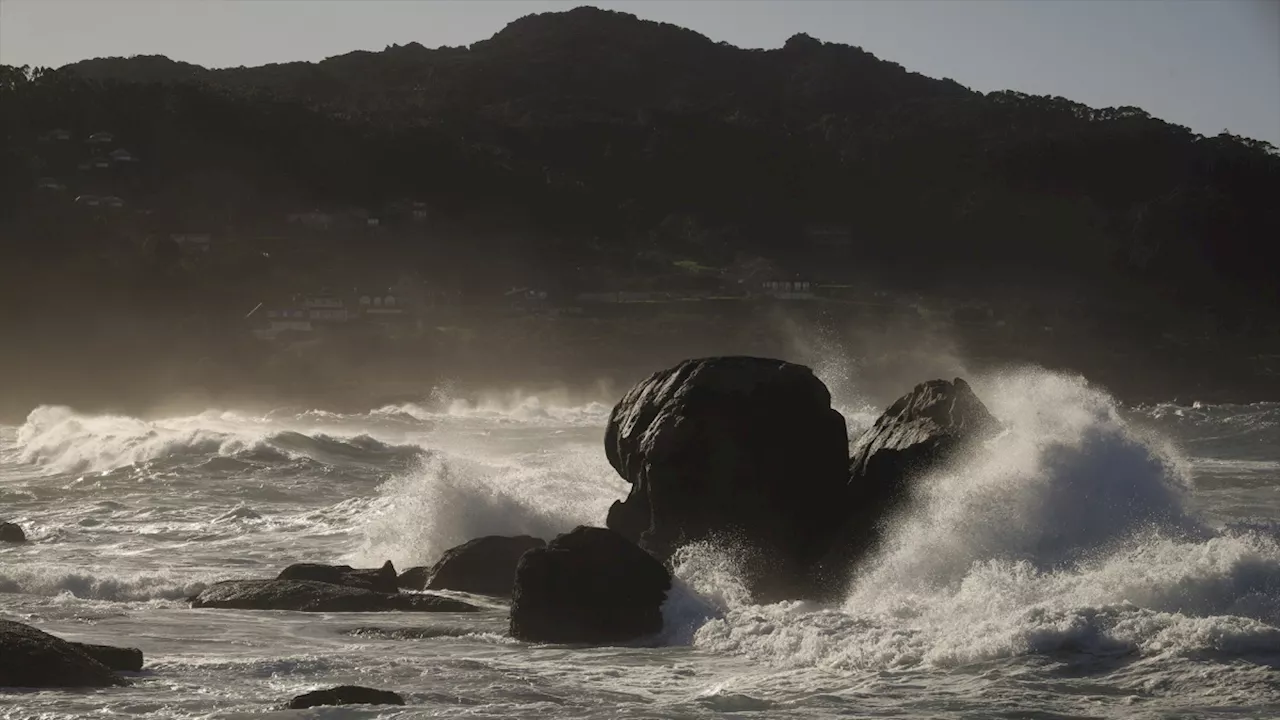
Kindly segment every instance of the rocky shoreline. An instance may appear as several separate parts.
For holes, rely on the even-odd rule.
[[[662,607],[672,584],[671,563],[674,552],[693,542],[730,543],[740,551],[745,581],[757,602],[829,599],[847,584],[851,572],[876,547],[885,517],[911,496],[913,482],[1000,429],[963,379],[925,381],[894,403],[864,435],[849,439],[844,418],[831,407],[831,393],[809,368],[781,360],[739,356],[686,360],[639,383],[613,408],[605,434],[605,456],[632,488],[627,498],[614,504],[599,527],[579,527],[547,542],[531,537],[482,536],[446,551],[435,565],[398,572],[390,562],[368,569],[310,563],[290,565],[273,578],[230,579],[212,584],[187,600],[193,609],[314,612],[474,612],[480,607],[439,592],[456,592],[508,601],[511,637],[533,643],[608,645],[646,640],[663,629]],[[0,623],[0,688],[119,686],[144,667],[137,649],[71,644],[23,623]],[[398,695],[368,688],[339,687],[295,698],[288,707],[361,702],[396,703]]]

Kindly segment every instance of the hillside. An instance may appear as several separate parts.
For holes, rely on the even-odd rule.
[[[743,50],[678,27],[614,12],[582,9],[524,17],[471,47],[429,49],[413,44],[307,62],[212,70],[155,56],[86,60],[57,70],[0,67],[0,286],[9,321],[70,317],[92,328],[100,317],[147,318],[160,327],[236,327],[237,314],[283,292],[376,282],[409,270],[483,305],[514,287],[543,287],[562,294],[634,288],[736,288],[772,277],[981,299],[1011,307],[1083,306],[1114,335],[1158,336],[1194,325],[1261,340],[1274,337],[1280,298],[1274,276],[1280,257],[1280,156],[1268,144],[1230,135],[1204,137],[1130,107],[1094,109],[1057,97],[973,92],[950,80],[930,79],[856,48],[798,35],[776,50]],[[193,235],[212,238],[217,252],[194,256],[175,243]],[[29,311],[18,299],[51,286],[61,289]]]

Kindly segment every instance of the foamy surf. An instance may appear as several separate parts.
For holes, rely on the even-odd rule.
[[[190,611],[181,599],[206,583],[229,577],[268,577],[296,561],[425,564],[449,546],[483,534],[555,535],[579,524],[598,524],[627,487],[605,462],[599,440],[610,405],[600,397],[505,392],[462,399],[447,393],[359,414],[293,409],[254,414],[216,410],[168,419],[98,416],[40,407],[21,428],[0,429],[0,505],[34,537],[26,546],[0,547],[0,611],[75,639],[136,644],[146,652],[152,672],[118,694],[72,699],[52,693],[21,696],[22,717],[74,718],[101,712],[152,718],[256,717],[292,694],[346,682],[386,687],[405,694],[415,716],[522,717],[926,717],[1021,715],[1132,717],[1264,717],[1274,713],[1280,625],[1280,508],[1274,436],[1280,405],[1123,407],[1078,378],[1028,370],[972,380],[975,389],[1005,426],[1001,435],[926,481],[876,557],[862,568],[841,603],[752,605],[738,576],[733,549],[699,544],[677,555],[661,636],[627,648],[528,646],[509,640],[501,602],[462,619]],[[836,360],[819,366],[854,429],[869,425],[877,413],[860,390],[864,369]],[[406,710],[368,708],[366,717],[393,717]]]

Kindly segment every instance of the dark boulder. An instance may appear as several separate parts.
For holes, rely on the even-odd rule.
[[[82,652],[114,671],[133,672],[141,671],[144,660],[142,651],[136,648],[131,648],[81,643],[70,643]]]
[[[470,612],[478,609],[474,606],[460,601],[434,595],[390,593],[383,593],[317,581],[276,579],[272,580],[230,580],[213,584],[191,600],[192,607],[258,610],[288,610],[306,612],[372,612],[395,611],[439,612]]]
[[[398,576],[397,581],[398,587],[402,589],[415,590],[423,590],[432,570],[432,566],[415,566],[403,572]]]
[[[853,441],[850,452],[850,476],[852,485],[864,484],[868,481],[909,478],[928,471],[949,460],[953,453],[974,441],[989,437],[1000,425],[963,379],[957,378],[953,381],[935,380],[921,383],[885,410],[872,427]]]
[[[0,522],[0,542],[18,543],[22,543],[26,541],[26,537],[24,531],[19,525],[8,522]]]
[[[0,687],[11,688],[88,687],[105,687],[126,685],[127,681],[117,675],[107,666],[87,654],[77,645],[24,624],[0,619]]]
[[[945,466],[964,450],[994,435],[1001,427],[964,380],[958,378],[953,381],[935,380],[922,383],[892,404],[869,429],[851,444],[846,521],[817,571],[829,591],[838,592],[844,588],[856,564],[871,551],[883,535],[887,521],[909,499],[914,480]]]
[[[606,524],[664,561],[682,544],[700,540],[723,538],[736,544],[750,560],[747,579],[759,596],[771,598],[802,595],[807,568],[824,553],[833,531],[839,526],[841,502],[848,478],[848,441],[844,417],[832,407],[828,388],[806,367],[778,360],[747,357],[721,357],[685,361],[634,386],[614,408],[606,430],[605,445],[609,463],[633,486],[627,499],[611,506]]]
[[[305,709],[314,707],[359,704],[390,705],[405,705],[403,698],[395,692],[374,689],[365,687],[348,685],[310,692],[293,698],[288,705],[288,709]]]
[[[451,590],[486,595],[509,597],[513,586],[516,568],[521,556],[529,550],[545,547],[546,543],[542,539],[529,536],[485,536],[447,550],[435,564],[422,575],[422,584],[416,587],[401,585],[410,589]]]
[[[569,533],[558,536],[545,547],[528,551],[521,558],[517,567],[510,612],[510,633],[517,639],[534,642],[606,644],[630,641],[660,632],[663,623],[661,608],[671,584],[670,575],[661,563],[616,532],[601,528],[579,527]]]
[[[311,563],[300,563],[288,566],[276,577],[281,580],[304,580],[321,582],[384,593],[398,593],[397,573],[391,561],[387,561],[382,567],[375,569],[357,569],[343,565],[331,565]]]

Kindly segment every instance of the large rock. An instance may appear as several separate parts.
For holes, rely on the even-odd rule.
[[[509,597],[512,591],[517,565],[522,555],[529,550],[545,547],[546,541],[530,536],[484,536],[447,550],[435,564],[420,575],[416,588],[409,574],[401,575],[401,587],[419,590],[451,590],[486,595]]]
[[[144,657],[142,651],[136,648],[132,648],[80,643],[70,643],[82,652],[114,671],[133,672],[141,671],[144,661]]]
[[[759,595],[771,598],[802,595],[806,568],[825,551],[832,531],[839,525],[841,501],[848,479],[848,441],[844,417],[832,408],[828,388],[806,367],[777,360],[747,357],[720,357],[685,361],[638,384],[613,408],[604,439],[608,461],[633,486],[627,499],[611,506],[606,524],[663,560],[682,544],[705,539],[727,538],[750,559],[747,579]]]
[[[314,691],[293,698],[288,705],[288,709],[305,709],[314,707],[359,704],[392,705],[405,705],[404,700],[397,693],[365,687],[349,685]]]
[[[921,383],[886,409],[873,425],[853,442],[850,453],[848,494],[846,498],[847,518],[831,549],[816,571],[829,591],[838,593],[843,589],[857,563],[871,551],[882,537],[888,520],[910,498],[913,481],[948,464],[960,453],[997,432],[1001,426],[963,380],[958,378],[953,381],[933,380]]]
[[[850,479],[853,486],[907,479],[929,471],[950,459],[955,452],[974,441],[988,437],[999,428],[999,424],[963,379],[957,378],[953,381],[935,380],[921,383],[885,410],[872,427],[854,441],[850,451]]]
[[[397,573],[391,561],[387,561],[382,567],[375,569],[356,569],[349,566],[308,563],[300,563],[288,566],[276,577],[281,580],[308,580],[385,593],[398,593]]]
[[[579,527],[569,533],[559,536],[544,548],[530,550],[522,556],[517,568],[510,612],[510,633],[517,639],[536,642],[603,644],[625,642],[657,633],[662,629],[661,607],[671,584],[670,575],[661,563],[614,531],[600,528]]]
[[[0,542],[18,543],[22,543],[26,541],[26,537],[24,531],[19,525],[9,522],[0,522]]]
[[[460,601],[433,595],[381,593],[363,589],[315,581],[274,579],[276,580],[230,580],[213,584],[191,600],[191,607],[260,610],[287,610],[307,612],[371,612],[394,611],[440,612],[470,612],[478,609],[474,606]]]
[[[126,681],[101,662],[93,658],[76,645],[27,625],[0,619],[0,687],[14,688],[85,687],[105,687],[125,685]]]

